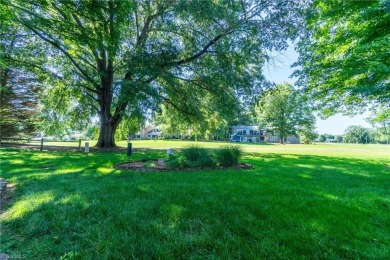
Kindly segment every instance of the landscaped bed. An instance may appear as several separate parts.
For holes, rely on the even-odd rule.
[[[167,158],[153,159],[155,160],[145,159],[137,161],[125,162],[114,165],[116,169],[127,170],[150,171],[198,171],[203,170],[226,169],[251,169],[252,165],[245,163],[240,163],[239,161],[242,155],[242,149],[238,146],[224,146],[212,151],[209,150],[197,145],[191,145],[180,150],[177,154],[173,155],[173,151],[170,148],[171,153]]]
[[[148,171],[201,171],[205,170],[209,171],[210,170],[233,169],[251,169],[254,167],[247,163],[241,163],[237,165],[229,167],[218,166],[216,167],[201,167],[183,168],[179,168],[173,169],[168,167],[165,162],[157,159],[155,160],[144,160],[127,162],[123,162],[115,165],[114,168],[121,170],[125,170]]]

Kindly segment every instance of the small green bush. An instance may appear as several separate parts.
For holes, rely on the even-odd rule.
[[[240,146],[236,146],[230,145],[231,146],[226,146],[222,147],[219,149],[215,150],[214,155],[215,160],[218,166],[230,167],[231,166],[238,165],[240,159],[242,155],[242,150]]]
[[[146,167],[151,168],[155,167],[155,166],[154,162],[150,161],[147,161],[143,163],[143,167]]]
[[[186,160],[184,156],[182,155],[172,155],[166,160],[166,164],[168,168],[182,168],[187,167]]]
[[[190,167],[211,167],[215,166],[215,164],[211,155],[209,151],[205,148],[199,147],[201,146],[192,145],[182,150],[183,156],[185,157],[187,166]]]

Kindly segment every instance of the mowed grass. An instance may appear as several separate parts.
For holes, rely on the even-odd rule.
[[[283,145],[277,144],[242,143],[222,142],[206,142],[202,141],[196,142],[192,141],[172,140],[159,140],[155,141],[151,140],[133,140],[132,144],[134,148],[157,149],[177,148],[178,149],[195,144],[205,148],[216,149],[222,146],[229,145],[240,145],[245,152],[267,154],[271,153],[284,154],[291,154],[314,155],[335,157],[348,158],[379,159],[390,160],[390,145],[376,145],[372,144],[368,145],[358,144],[343,144],[319,143],[307,145],[303,144],[287,144]],[[127,147],[127,141],[120,141],[116,143],[122,147]]]
[[[1,220],[0,251],[12,256],[22,256],[27,259],[121,259],[144,258],[229,258],[233,259],[284,258],[374,258],[385,259],[390,257],[390,151],[389,146],[333,145],[243,145],[246,152],[243,160],[256,168],[249,170],[228,170],[173,172],[140,172],[115,170],[112,166],[116,163],[128,160],[123,152],[100,152],[90,153],[44,152],[8,149],[0,149],[0,176],[15,186],[14,198],[2,211]],[[135,150],[131,160],[164,157],[166,147],[179,148],[190,143],[177,141],[134,141],[132,146],[144,149]],[[223,144],[205,142],[200,145],[216,148]],[[146,147],[154,147],[162,150],[151,150]]]

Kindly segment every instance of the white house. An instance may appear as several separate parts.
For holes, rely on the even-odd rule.
[[[269,133],[264,130],[259,129],[259,128],[260,127],[256,126],[236,125],[238,126],[233,126],[233,133],[230,138],[231,141],[238,142],[258,142],[279,143],[280,141],[279,136],[274,134]],[[284,142],[286,143],[295,144],[299,144],[300,140],[298,136],[297,136],[290,135],[285,138]]]
[[[231,135],[230,140],[236,142],[264,142],[265,140],[265,131],[263,130],[259,130],[259,126],[254,126],[236,125],[238,126],[233,126],[233,134]]]
[[[149,125],[144,128],[143,128],[138,132],[135,135],[135,139],[139,140],[142,139],[158,139],[160,138],[162,133],[159,129],[154,126]]]
[[[284,143],[295,144],[300,144],[300,140],[299,136],[289,135],[284,139]],[[278,135],[274,135],[269,133],[267,133],[265,139],[266,142],[271,143],[280,143],[280,139]]]

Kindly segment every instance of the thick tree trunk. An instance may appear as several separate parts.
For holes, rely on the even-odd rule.
[[[111,116],[103,115],[101,115],[100,131],[98,141],[96,145],[96,147],[103,148],[112,148],[116,146],[114,137],[116,129],[119,125],[119,121],[114,123]]]
[[[120,122],[120,118],[115,119],[111,114],[109,102],[103,102],[102,100],[100,108],[101,109],[100,114],[100,129],[98,141],[96,145],[96,147],[103,148],[111,148],[116,146],[114,137],[116,129],[118,126]]]
[[[115,141],[115,132],[121,121],[123,113],[126,109],[127,103],[120,103],[115,109],[113,115],[111,112],[112,95],[111,88],[107,88],[107,91],[102,91],[103,95],[101,96],[100,109],[100,131],[98,141],[95,147],[102,148],[112,148],[116,146]]]
[[[116,108],[113,114],[112,113],[111,108],[113,96],[112,88],[113,80],[113,75],[112,64],[108,61],[108,69],[104,59],[103,60],[98,61],[98,67],[106,73],[101,76],[100,89],[100,129],[98,141],[95,147],[102,148],[112,148],[116,146],[115,141],[115,132],[122,118],[121,115],[126,106],[120,106]]]

